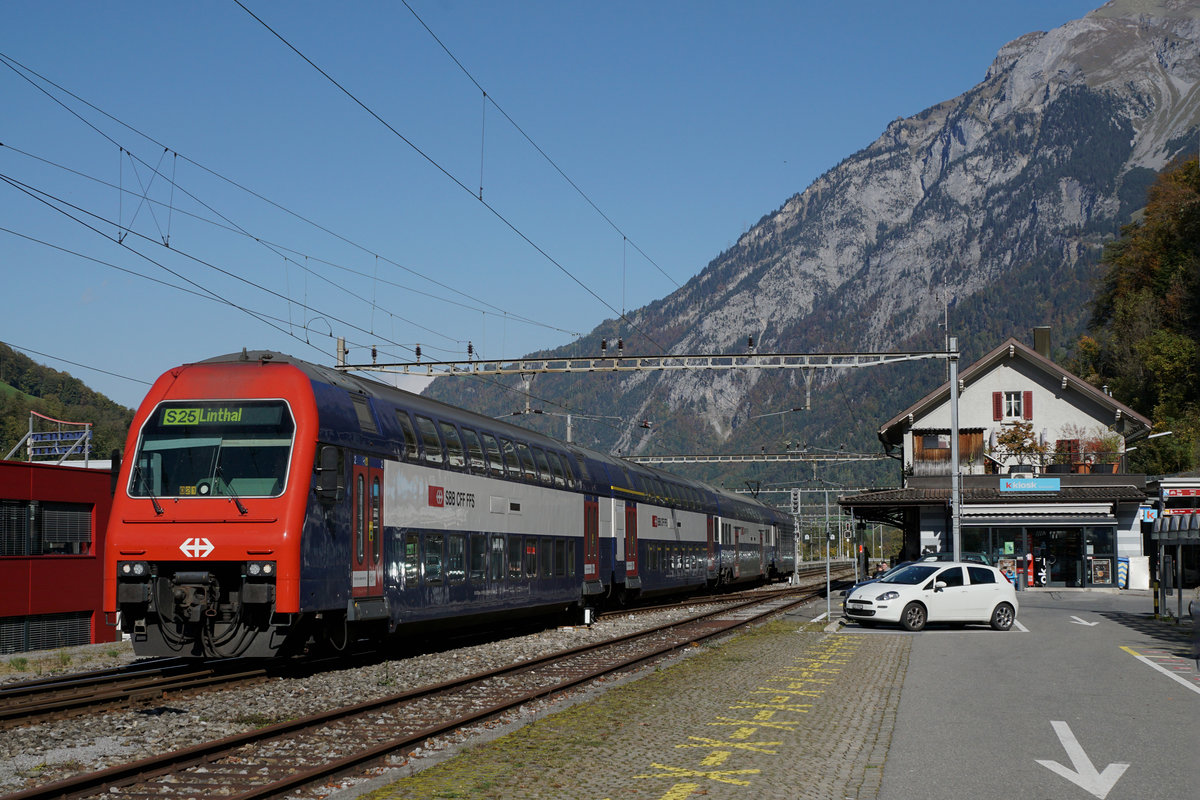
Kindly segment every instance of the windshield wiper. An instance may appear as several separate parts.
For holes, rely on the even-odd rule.
[[[243,515],[248,515],[248,509],[244,506],[235,490],[229,482],[223,476],[222,468],[218,465],[215,471],[216,475],[221,481],[229,495],[233,500],[240,514]]]
[[[137,488],[144,491],[145,495],[151,500],[156,515],[162,515],[164,511],[149,487],[140,465],[135,464],[133,468],[133,479]]]

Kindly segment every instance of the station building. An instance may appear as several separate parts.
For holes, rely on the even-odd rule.
[[[1145,475],[1126,473],[1126,446],[1150,434],[1151,421],[1049,359],[1049,329],[1038,328],[1033,349],[1012,337],[959,373],[959,466],[962,475],[960,520],[961,552],[983,553],[992,564],[1029,575],[1040,585],[1068,587],[1115,586],[1149,588],[1151,567],[1143,521],[1147,492]],[[886,451],[898,455],[904,474],[902,488],[842,496],[838,502],[860,520],[885,522],[904,531],[904,545],[898,559],[907,561],[927,552],[952,551],[950,386],[949,381],[882,425],[877,433]],[[1017,429],[1031,434],[1031,446],[1014,448],[1007,433]]]
[[[91,462],[94,468],[0,460],[0,654],[5,654],[117,640],[116,626],[106,624],[102,610],[102,572],[106,527],[112,503],[114,471],[106,462]]]

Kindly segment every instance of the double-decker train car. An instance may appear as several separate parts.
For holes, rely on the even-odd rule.
[[[157,380],[134,418],[113,504],[105,556],[105,612],[116,612],[138,655],[213,657],[286,655],[314,645],[339,649],[355,641],[454,625],[482,624],[501,617],[584,608],[634,597],[786,576],[794,570],[791,518],[755,500],[589,450],[372,381],[274,352],[244,352],[172,369]]]

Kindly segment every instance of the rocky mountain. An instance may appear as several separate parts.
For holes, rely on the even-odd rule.
[[[1002,48],[980,83],[960,96],[890,124],[874,143],[846,159],[757,223],[682,289],[629,315],[638,328],[672,353],[745,352],[751,335],[759,352],[837,352],[933,349],[944,345],[943,318],[960,339],[966,364],[1009,335],[1025,336],[1034,325],[1052,325],[1057,345],[1069,347],[1087,321],[1100,249],[1141,206],[1156,171],[1200,142],[1200,4],[1180,0],[1116,0],[1053,31],[1029,33]],[[812,411],[774,419],[757,416],[804,403],[804,378],[799,372],[692,372],[540,378],[534,383],[535,405],[561,404],[581,413],[656,421],[651,431],[629,424],[591,425],[579,441],[623,453],[780,451],[786,443],[876,451],[875,428],[945,378],[936,366],[814,374]],[[497,414],[514,407],[514,397],[497,383],[439,379],[426,393]],[[609,319],[588,336],[554,354],[599,353],[599,339],[623,334],[627,354],[658,353],[650,343]],[[562,428],[543,418],[530,423],[562,436]]]

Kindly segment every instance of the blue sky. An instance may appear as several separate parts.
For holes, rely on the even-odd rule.
[[[242,0],[246,7],[358,99],[351,99],[236,3],[7,1],[0,43],[0,264],[6,289],[0,339],[132,407],[166,368],[247,347],[277,350],[332,364],[335,336],[346,336],[356,362],[375,344],[383,358],[410,359],[418,343],[426,360],[464,359],[468,341],[482,358],[510,357],[566,343],[606,319],[666,295],[693,276],[755,222],[881,133],[888,122],[958,95],[980,81],[1001,45],[1033,30],[1048,30],[1090,12],[1099,0],[852,2],[482,2],[472,0],[332,3]]]

